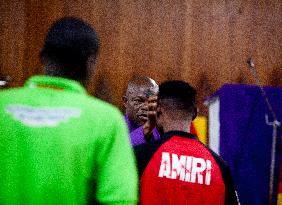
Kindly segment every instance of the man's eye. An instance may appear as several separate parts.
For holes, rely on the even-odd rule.
[[[133,99],[134,103],[141,103],[145,101],[141,99],[134,99],[134,101]]]

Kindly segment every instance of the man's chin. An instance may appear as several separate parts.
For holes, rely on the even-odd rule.
[[[136,123],[140,126],[144,125],[145,123],[148,119],[143,117],[139,117],[141,118],[138,118],[138,123]]]

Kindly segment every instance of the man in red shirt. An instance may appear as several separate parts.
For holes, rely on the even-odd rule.
[[[159,88],[157,111],[158,114],[157,121],[158,126],[162,128],[165,133],[160,140],[151,142],[135,147],[135,152],[137,159],[140,178],[140,204],[146,205],[147,204],[161,205],[166,204],[181,204],[204,205],[217,205],[224,204],[229,205],[238,204],[238,202],[232,180],[231,174],[228,167],[221,158],[205,146],[193,135],[189,133],[192,120],[197,116],[197,111],[195,103],[196,95],[195,89],[188,84],[182,81],[168,81],[161,84]]]

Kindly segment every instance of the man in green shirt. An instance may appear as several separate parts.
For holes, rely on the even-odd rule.
[[[120,112],[113,106],[87,95],[85,90],[81,85],[87,86],[88,77],[92,74],[99,46],[99,42],[95,30],[88,24],[79,19],[68,17],[59,20],[53,24],[48,33],[40,56],[47,76],[34,76],[26,82],[24,87],[5,90],[0,92],[0,204],[122,204],[137,204],[137,175],[134,158],[129,142],[127,129]]]

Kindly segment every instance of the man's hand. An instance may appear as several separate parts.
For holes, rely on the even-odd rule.
[[[148,119],[143,126],[144,134],[144,136],[146,140],[150,140],[153,136],[153,130],[156,126],[157,114],[157,96],[150,96],[147,101],[147,105],[148,109],[147,115]]]

